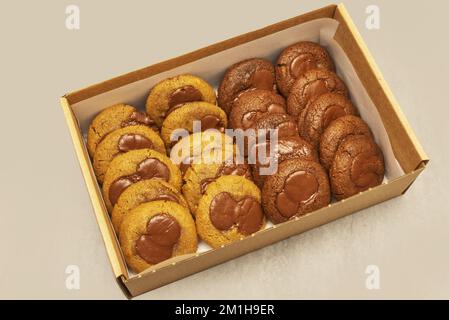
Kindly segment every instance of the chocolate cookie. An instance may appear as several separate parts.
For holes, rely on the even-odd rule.
[[[230,127],[234,129],[245,129],[252,128],[260,117],[266,114],[281,113],[286,113],[286,103],[284,98],[272,91],[257,89],[247,90],[238,96],[233,103],[233,106],[229,116]]]
[[[170,201],[155,201],[142,204],[129,212],[123,220],[120,228],[119,237],[120,242],[126,262],[134,272],[139,273],[152,266],[172,257],[186,254],[195,253],[197,249],[197,237],[195,225],[192,217],[186,208],[177,203]]]
[[[147,99],[146,106],[146,110],[160,128],[164,119],[171,109],[181,104],[196,101],[204,101],[212,104],[216,104],[216,97],[214,89],[204,80],[196,76],[188,74],[184,74],[163,80],[153,87]]]
[[[239,164],[231,158],[222,163],[204,163],[192,164],[185,174],[184,179],[185,183],[182,188],[182,192],[186,199],[191,211],[195,216],[198,205],[198,202],[205,192],[208,186],[218,178],[222,176],[231,175],[235,175],[242,176],[250,180],[252,180],[251,170],[248,164],[244,163]]]
[[[196,163],[216,163],[220,164],[227,159],[231,159],[240,154],[233,143],[233,139],[225,134],[212,130],[203,132],[198,132],[185,137],[173,146],[170,153],[170,157],[174,163],[180,167],[181,173],[184,176],[187,170],[193,162]]]
[[[132,150],[143,149],[152,149],[164,154],[166,153],[165,147],[163,141],[157,133],[146,126],[138,125],[118,129],[108,134],[98,145],[94,154],[93,161],[93,169],[100,184],[103,182],[105,174],[110,163],[115,156]]]
[[[153,120],[147,114],[138,111],[132,106],[124,104],[118,104],[106,108],[99,113],[93,120],[89,127],[87,137],[87,146],[90,156],[93,156],[99,142],[108,134],[113,131],[127,126],[140,125],[144,125],[156,130],[158,130]]]
[[[314,147],[299,136],[291,136],[293,137],[282,138],[278,140],[277,145],[272,142],[268,142],[256,145],[255,148],[256,155],[259,155],[259,151],[265,149],[265,156],[268,157],[268,160],[276,162],[277,166],[284,161],[291,159],[299,159],[318,162],[318,155],[316,150]],[[258,156],[256,163],[251,165],[254,182],[261,188],[262,188],[267,177],[271,173],[267,172],[261,172],[262,167],[268,170],[270,168],[270,164],[265,161],[260,161]]]
[[[234,99],[243,91],[254,88],[268,90],[275,90],[275,71],[273,65],[268,60],[257,58],[242,61],[233,65],[227,69],[221,82],[218,91],[218,105],[225,110],[228,115],[230,113]]]
[[[214,249],[238,240],[250,235],[264,228],[265,224],[265,220],[263,210],[261,204],[261,198],[260,191],[255,184],[241,176],[236,176],[228,175],[219,178],[208,186],[203,196],[200,200],[196,216],[196,225],[199,236]]]
[[[321,136],[325,129],[336,119],[343,116],[357,114],[357,110],[349,100],[342,95],[334,93],[326,93],[317,98],[315,101],[311,103],[302,111],[298,121],[299,133],[301,136],[315,147],[317,147]]]
[[[281,114],[267,114],[259,118],[255,125],[255,129],[258,133],[258,130],[263,129],[267,130],[270,129],[278,129],[278,139],[294,136],[298,136],[299,134],[297,123],[293,117],[287,114]]]
[[[291,89],[287,101],[287,112],[293,116],[299,116],[302,110],[310,103],[314,101],[323,94],[331,92],[343,95],[348,98],[348,92],[345,84],[335,73],[324,69],[314,69],[307,72],[296,80]]]
[[[346,138],[356,135],[364,135],[372,139],[373,136],[367,124],[359,117],[351,115],[347,115],[339,118],[334,121],[329,125],[321,136],[319,147],[320,161],[325,169],[329,170],[331,166],[338,148],[342,142],[344,142]]]
[[[273,223],[277,224],[319,209],[326,206],[330,203],[331,196],[328,178],[326,173],[319,163],[315,162],[298,159],[291,159],[281,163],[276,174],[267,177],[262,190],[262,199],[265,211]]]
[[[317,43],[305,41],[307,42],[299,42],[284,49],[278,58],[276,66],[276,77],[278,89],[286,97],[288,97],[291,88],[296,79],[308,71],[315,69],[325,69],[330,71],[334,71],[334,65],[330,56],[327,51]]]
[[[172,201],[180,204],[188,209],[188,205],[185,199],[176,188],[164,181],[159,179],[152,179],[150,180],[145,180],[139,181],[131,185],[123,191],[123,192],[119,197],[113,209],[111,217],[114,228],[118,234],[124,217],[133,209],[143,203],[155,201]]]
[[[107,209],[111,212],[119,197],[124,190],[132,184],[142,180],[155,179],[160,179],[170,183],[174,187],[180,191],[182,180],[181,175],[178,167],[166,156],[156,151],[149,149],[140,149],[131,151],[116,156],[112,161],[106,173],[103,185],[103,196]]]
[[[227,117],[225,112],[217,106],[206,102],[191,102],[185,104],[173,111],[169,113],[163,122],[161,130],[161,136],[167,146],[173,145],[178,141],[171,141],[171,134],[177,129],[184,129],[191,133],[194,131],[194,121],[197,121],[201,126],[201,131],[205,131],[209,129],[214,129],[223,132],[227,126]]]
[[[383,155],[380,149],[372,139],[364,135],[349,136],[340,144],[331,167],[329,176],[331,184],[332,191],[336,199],[340,200],[345,199],[371,188],[380,185],[383,180],[385,171]]]

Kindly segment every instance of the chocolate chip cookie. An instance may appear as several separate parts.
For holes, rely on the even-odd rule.
[[[186,208],[176,202],[168,201],[155,201],[142,204],[130,211],[123,220],[120,229],[119,238],[125,259],[128,265],[134,272],[139,273],[148,268],[172,257],[186,254],[195,253],[197,249],[197,237],[195,225],[192,217]]]
[[[89,127],[87,137],[87,146],[90,156],[93,157],[98,144],[105,136],[114,130],[133,125],[145,125],[157,131],[157,128],[154,121],[147,114],[138,111],[132,106],[124,104],[118,104],[106,108],[103,110],[94,118]]]
[[[111,212],[119,197],[124,190],[132,184],[142,180],[155,179],[160,179],[170,183],[174,187],[180,191],[182,181],[181,174],[178,167],[166,156],[156,151],[149,149],[142,149],[130,151],[126,153],[118,155],[112,160],[106,173],[103,185],[103,196],[107,209]]]
[[[284,98],[272,91],[257,89],[252,89],[244,92],[237,97],[233,103],[233,106],[229,117],[230,127],[234,129],[244,129],[253,128],[257,120],[262,116],[266,114],[281,113],[286,113],[286,103]]]
[[[294,136],[290,137],[282,138],[278,140],[277,144],[271,141],[256,145],[255,148],[256,155],[260,155],[261,150],[265,149],[264,157],[266,155],[268,161],[273,161],[272,166],[274,165],[278,166],[283,161],[296,158],[311,161],[318,162],[318,155],[316,149],[310,144],[298,136]],[[274,174],[277,170],[271,173],[267,170],[275,167],[270,167],[270,162],[265,161],[261,161],[260,157],[258,157],[255,163],[251,165],[254,182],[258,185],[259,188],[262,188],[268,175]],[[265,171],[261,170],[265,167]]]
[[[188,209],[188,205],[185,199],[178,190],[168,183],[159,179],[151,179],[149,180],[145,180],[139,181],[131,185],[122,192],[117,201],[112,212],[111,218],[115,230],[118,233],[124,217],[133,209],[143,203],[155,201],[172,201],[180,204]]]
[[[219,178],[208,186],[199,203],[196,218],[196,225],[199,236],[207,243],[214,248],[231,243],[248,236],[264,228],[265,224],[265,219],[261,203],[261,198],[260,191],[255,184],[242,176],[228,175]]]
[[[324,69],[314,69],[307,72],[296,80],[291,89],[287,101],[287,112],[293,116],[299,116],[302,110],[310,103],[314,101],[323,94],[331,92],[341,94],[348,98],[348,92],[345,84],[335,73]]]
[[[286,97],[288,97],[291,88],[296,79],[301,76],[307,71],[315,69],[323,69],[333,71],[334,69],[334,65],[331,58],[326,49],[316,43],[312,42],[304,41],[292,45],[284,49],[278,58],[276,66],[276,77],[278,89]]]
[[[268,60],[257,58],[253,58],[235,64],[228,68],[220,84],[218,91],[218,104],[228,114],[230,113],[234,99],[243,91],[254,88],[267,90],[271,91],[275,89],[275,71],[273,65]]]
[[[361,118],[352,115],[348,115],[338,118],[329,125],[321,136],[319,147],[320,161],[325,169],[329,170],[333,161],[337,150],[341,143],[345,141],[346,138],[356,135],[364,135],[372,139],[374,138],[369,127]]]
[[[348,136],[339,146],[332,164],[329,175],[333,194],[337,200],[345,199],[381,184],[384,177],[385,171],[383,155],[377,144],[370,138],[365,135]]]
[[[212,104],[216,104],[216,96],[213,87],[204,80],[196,76],[188,74],[184,74],[163,80],[153,87],[147,99],[146,105],[146,109],[148,113],[154,120],[159,127],[162,126],[163,121],[170,111],[171,109],[188,102],[199,101],[204,101]]]
[[[214,129],[223,132],[227,126],[227,117],[225,112],[217,106],[206,102],[191,102],[185,104],[173,111],[169,113],[163,122],[161,130],[161,136],[166,145],[170,146],[174,145],[177,141],[171,139],[172,134],[175,130],[180,129],[186,130],[190,133],[194,132],[195,120],[196,122],[197,130],[205,131],[209,129]]]
[[[262,190],[262,201],[264,206],[265,212],[273,223],[277,224],[319,209],[328,205],[331,199],[330,189],[327,174],[320,164],[316,162],[298,159],[291,159],[283,162],[279,165],[277,173],[267,177]]]
[[[113,158],[119,154],[138,149],[152,149],[164,154],[166,153],[165,147],[163,141],[157,133],[146,126],[138,125],[118,129],[110,133],[101,140],[96,149],[93,159],[93,166],[97,179],[100,184],[103,182],[105,174],[109,165]]]
[[[318,147],[320,138],[325,129],[336,119],[343,116],[357,114],[357,111],[349,99],[340,94],[332,93],[326,93],[317,98],[314,102],[311,103],[302,111],[298,121],[299,133],[301,136],[315,147]]]

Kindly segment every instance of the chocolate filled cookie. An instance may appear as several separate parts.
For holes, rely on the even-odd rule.
[[[370,138],[365,135],[349,136],[339,146],[332,164],[329,175],[333,194],[337,200],[345,199],[371,188],[380,185],[383,180],[385,171],[383,155],[377,144]]]
[[[157,130],[155,123],[150,117],[150,116],[142,112],[137,111],[134,107],[124,104],[118,104],[106,108],[99,113],[93,120],[89,127],[87,137],[87,146],[90,156],[93,157],[98,144],[105,136],[113,131],[127,126],[142,125],[148,126],[154,130]]]
[[[196,76],[188,74],[184,74],[163,80],[153,87],[147,99],[146,106],[146,110],[160,128],[164,119],[172,109],[187,102],[204,101],[212,104],[216,104],[216,97],[214,89],[204,80]]]
[[[255,146],[256,150],[257,161],[251,165],[254,182],[261,188],[262,188],[267,177],[277,172],[277,167],[281,162],[291,159],[299,159],[318,162],[318,155],[316,150],[314,147],[299,136],[288,137],[279,139],[277,143],[271,142],[262,143]],[[264,155],[268,161],[260,161],[262,157],[260,151],[265,149]],[[276,169],[273,173],[272,170],[272,168]]]
[[[265,211],[273,223],[277,224],[319,209],[326,206],[330,203],[331,197],[328,178],[326,173],[319,163],[315,162],[298,159],[291,159],[283,162],[279,165],[277,173],[267,177],[262,190],[262,199]]]
[[[182,191],[189,205],[191,211],[195,216],[199,200],[204,194],[208,186],[217,179],[222,176],[231,175],[235,175],[242,176],[252,181],[252,177],[250,167],[245,163],[238,163],[233,159],[229,159],[222,163],[204,163],[192,164],[184,176],[185,183],[182,188]]]
[[[233,106],[229,116],[230,127],[234,129],[244,129],[253,128],[257,120],[262,116],[266,114],[281,113],[286,113],[286,103],[284,98],[272,91],[257,89],[253,89],[244,92],[237,97],[233,103]]]
[[[108,167],[113,158],[119,154],[138,149],[152,149],[164,154],[166,153],[165,147],[163,141],[157,133],[146,126],[138,125],[136,126],[131,126],[115,130],[104,137],[98,145],[94,154],[93,161],[93,166],[98,182],[102,183]]]
[[[153,179],[149,180],[145,180],[139,181],[131,185],[122,192],[117,201],[112,212],[111,218],[115,230],[118,233],[124,217],[133,209],[143,203],[155,201],[170,201],[178,203],[187,208],[188,208],[187,202],[177,189],[165,181],[158,179]]]
[[[205,131],[209,129],[214,129],[223,132],[227,126],[227,117],[225,112],[217,106],[206,102],[191,102],[181,105],[180,107],[169,113],[163,122],[161,130],[161,136],[167,146],[173,145],[177,142],[176,140],[172,141],[171,136],[174,131],[178,129],[184,129],[191,133],[194,131],[195,121],[196,121],[197,130]]]
[[[308,71],[315,69],[323,69],[333,71],[334,69],[334,65],[330,56],[326,50],[317,43],[304,41],[306,42],[299,42],[284,49],[278,58],[276,66],[276,77],[278,89],[286,97],[288,97],[291,88],[296,79]]]
[[[219,132],[212,130],[208,131],[198,132],[182,138],[179,142],[174,145],[170,153],[170,157],[175,164],[179,166],[183,177],[192,163],[215,163],[220,164],[228,159],[232,159],[240,154],[233,143],[233,139],[231,137]]]
[[[340,94],[348,98],[348,92],[345,84],[335,73],[324,69],[314,69],[307,72],[296,80],[292,87],[287,100],[287,112],[293,116],[299,116],[302,110],[310,103],[316,100],[319,96],[330,92]]]
[[[261,204],[261,198],[260,191],[257,186],[247,179],[241,176],[236,176],[228,175],[219,178],[208,186],[204,194],[200,200],[196,216],[196,225],[199,236],[207,243],[214,248],[231,243],[248,236],[262,229],[265,225],[265,220],[263,210]]]
[[[166,156],[156,151],[149,149],[143,149],[130,151],[126,153],[118,155],[112,160],[106,173],[103,185],[103,196],[107,209],[111,212],[119,197],[127,187],[141,180],[160,179],[169,183],[178,190],[180,190],[182,181],[181,175],[178,167]]]
[[[333,161],[337,150],[341,143],[345,141],[346,138],[356,135],[364,135],[372,139],[374,138],[369,127],[361,118],[352,115],[348,115],[338,118],[329,125],[321,136],[319,147],[320,161],[325,169],[329,170]]]
[[[195,225],[192,217],[186,208],[176,202],[168,201],[152,201],[154,202],[143,203],[129,212],[123,220],[120,229],[119,238],[125,259],[128,265],[134,272],[139,273],[150,267],[170,258],[181,255],[195,253],[197,249],[197,237]]]
[[[218,91],[218,105],[225,110],[228,115],[230,113],[234,99],[243,91],[254,88],[273,91],[275,88],[275,71],[273,65],[268,60],[257,58],[253,58],[237,63],[228,68],[220,84]]]
[[[306,140],[311,143],[314,147],[318,146],[320,138],[325,129],[336,119],[343,116],[357,114],[357,110],[349,100],[344,95],[333,93],[326,93],[317,98],[314,102],[310,103],[301,113],[298,124],[299,130],[299,134]]]

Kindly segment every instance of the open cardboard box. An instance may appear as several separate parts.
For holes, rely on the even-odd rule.
[[[428,159],[416,138],[353,23],[344,6],[341,4],[328,6],[198,50],[118,77],[66,95],[62,98],[61,102],[100,229],[113,270],[120,286],[129,298],[276,242],[348,215],[373,205],[404,194],[426,166]],[[110,105],[121,102],[130,104],[143,109],[150,88],[159,81],[170,76],[183,73],[192,73],[200,76],[216,86],[228,65],[250,57],[265,57],[273,61],[283,48],[301,40],[310,40],[320,42],[324,45],[325,31],[312,29],[322,27],[322,22],[326,25],[330,23],[335,27],[329,39],[338,46],[354,72],[353,80],[346,74],[340,74],[350,87],[358,84],[366,96],[365,100],[372,104],[388,143],[390,155],[383,149],[388,162],[393,162],[400,172],[390,176],[382,185],[359,194],[344,201],[336,202],[322,209],[279,225],[267,228],[250,237],[215,250],[210,250],[172,258],[136,275],[129,273],[94,174],[84,139],[90,121],[102,109]],[[362,114],[372,128],[368,118]],[[303,32],[306,28],[311,34]]]

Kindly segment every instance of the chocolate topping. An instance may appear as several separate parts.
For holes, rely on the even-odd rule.
[[[298,55],[295,59],[293,59],[290,65],[290,72],[293,77],[296,78],[301,75],[310,70],[317,68],[317,64],[312,54],[308,53]]]
[[[114,206],[119,197],[127,187],[136,182],[143,180],[155,178],[164,180],[168,181],[170,177],[170,173],[168,167],[164,163],[159,160],[155,158],[149,158],[138,164],[137,168],[136,173],[128,176],[121,177],[116,180],[110,185],[109,190],[109,200]]]
[[[290,137],[296,133],[298,129],[296,123],[295,123],[291,121],[287,121],[282,123],[277,127],[278,131],[278,138]],[[269,136],[270,135],[266,136],[269,137]]]
[[[205,131],[209,129],[214,129],[224,132],[224,126],[221,120],[221,119],[216,116],[212,115],[207,115],[202,118],[201,119],[201,131]]]
[[[351,176],[352,180],[358,187],[363,188],[368,188],[372,187],[377,186],[381,178],[382,173],[380,169],[379,163],[379,159],[378,155],[374,155],[371,153],[362,153],[356,156],[352,162],[351,171]]]
[[[265,112],[259,111],[250,111],[244,114],[242,118],[242,124],[244,129],[252,128],[255,123],[256,123],[257,119],[266,113],[270,113],[277,114],[277,113],[284,114],[286,113],[285,109],[286,108],[281,105],[277,104],[270,104],[270,105],[266,107]]]
[[[161,200],[170,201],[174,202],[179,203],[179,199],[175,196],[171,194],[161,194],[149,200],[148,201],[148,202],[153,201],[157,201]]]
[[[134,111],[133,111],[128,119],[122,122],[121,126],[123,127],[137,125],[145,125],[157,131],[158,129],[154,121],[146,114],[142,112]]]
[[[216,195],[212,200],[209,207],[210,213],[210,219],[215,228],[219,230],[224,231],[231,229],[236,224],[239,233],[246,235],[252,234],[260,229],[263,223],[263,212],[260,203],[255,199],[251,197],[245,197],[239,201],[236,201],[228,192],[223,192]]]
[[[131,150],[141,149],[148,148],[153,148],[153,144],[150,140],[143,136],[138,134],[126,134],[122,136],[121,136],[118,142],[118,148],[120,152],[127,152]]]
[[[186,85],[175,90],[170,94],[168,103],[169,109],[173,108],[177,105],[189,102],[198,101],[202,101],[203,97],[200,91],[194,87],[190,85]]]
[[[181,235],[181,227],[174,217],[167,214],[159,214],[151,218],[147,225],[147,231],[136,240],[135,247],[137,254],[149,264],[156,264],[171,257],[173,253],[173,248],[178,241]]]
[[[268,70],[267,70],[261,69],[263,70],[258,70],[253,73],[251,80],[252,87],[260,89],[269,90],[273,90],[274,78],[272,73]]]
[[[297,212],[298,208],[301,203],[306,203],[314,199],[318,191],[319,185],[316,177],[311,174],[304,171],[298,171],[291,174],[285,181],[283,189],[277,196],[276,201],[276,206],[282,215],[287,218],[293,217]]]
[[[330,124],[330,123],[338,118],[346,115],[347,114],[344,108],[338,105],[331,105],[325,112],[323,119],[323,128],[327,128]]]
[[[304,89],[304,93],[303,93],[307,100],[308,101],[313,101],[321,95],[329,92],[328,84],[327,84],[326,80],[320,79],[318,79],[308,84]]]

